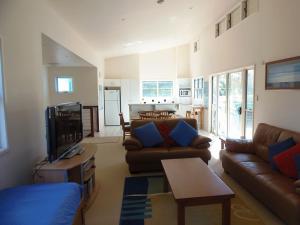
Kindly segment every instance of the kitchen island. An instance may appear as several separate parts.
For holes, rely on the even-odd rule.
[[[152,103],[154,104],[129,104],[129,112],[130,120],[140,119],[139,118],[139,112],[144,111],[158,111],[162,110],[169,111],[173,111],[177,112],[179,109],[179,104],[171,103],[162,103],[158,104]]]

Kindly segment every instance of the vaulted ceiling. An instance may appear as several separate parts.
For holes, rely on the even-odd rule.
[[[186,43],[201,32],[202,29],[211,24],[221,16],[231,7],[240,0],[165,0],[159,5],[156,0],[54,0],[48,0],[49,4],[97,51],[102,53],[105,56],[112,56],[156,50]]]

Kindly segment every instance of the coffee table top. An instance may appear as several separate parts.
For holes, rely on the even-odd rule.
[[[182,159],[178,159],[162,160],[162,164],[167,178],[176,201],[188,200],[195,199],[201,200],[216,201],[224,199],[232,198],[234,197],[234,193],[215,173],[211,171],[205,163],[199,158],[186,158]]]

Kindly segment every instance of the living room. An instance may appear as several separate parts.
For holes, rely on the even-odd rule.
[[[1,99],[0,104],[0,194],[0,204],[10,189],[26,186],[35,186],[33,176],[41,175],[43,170],[53,170],[54,163],[45,166],[43,161],[47,155],[47,142],[48,132],[45,120],[45,110],[50,106],[71,101],[98,107],[99,131],[94,138],[83,138],[86,152],[76,157],[87,157],[91,162],[99,187],[88,210],[75,207],[80,213],[69,215],[71,224],[86,224],[174,224],[178,223],[193,224],[228,224],[228,213],[232,224],[299,224],[299,185],[295,176],[287,175],[276,158],[277,170],[267,163],[270,145],[290,140],[291,148],[299,141],[298,134],[289,131],[300,132],[300,124],[297,119],[300,109],[296,104],[299,97],[296,75],[300,49],[298,43],[300,32],[296,27],[299,20],[300,1],[296,0],[285,1],[281,0],[177,1],[162,0],[136,1],[76,1],[32,0],[20,1],[2,0],[0,4]],[[121,126],[106,126],[106,120],[111,111],[105,111],[105,90],[112,91],[120,90],[120,108],[126,122],[130,122],[132,129],[147,124],[147,120],[136,119],[140,112],[156,111],[155,117],[165,118],[160,111],[172,112],[171,120],[185,121],[205,139],[197,138],[189,143],[187,152],[177,146],[165,156],[132,155],[132,146],[142,152],[147,144],[127,141],[133,133],[127,133],[123,144]],[[223,215],[218,198],[213,205],[189,207],[186,202],[185,217],[181,205],[176,203],[176,188],[195,186],[197,190],[206,191],[218,183],[232,204],[228,212],[228,201],[223,201]],[[195,184],[186,186],[178,179],[172,179],[174,166],[160,160],[172,158],[198,158],[202,159],[191,172]],[[135,200],[146,205],[133,212],[127,209],[126,192],[137,191],[131,187],[140,182],[136,187],[144,187],[145,182],[149,184],[143,199]],[[74,75],[74,91],[57,95],[55,80],[57,75]],[[11,219],[33,211],[14,211],[14,206],[3,206],[0,210],[3,219],[0,224],[14,224]],[[60,224],[49,219],[43,223],[33,216],[26,222],[25,218],[21,224]],[[82,162],[74,162],[77,166],[63,167],[73,176],[79,166],[87,166]],[[55,54],[45,54],[45,38],[56,49]],[[230,150],[244,155],[232,159]],[[165,175],[171,189],[166,188],[161,175]],[[170,140],[176,142],[185,135],[181,133]],[[272,76],[274,80],[284,79],[282,83],[271,84]],[[168,129],[170,134],[176,125],[170,122]],[[166,85],[164,94],[160,95],[160,85]],[[203,190],[204,176],[210,186]],[[115,114],[111,120],[119,122],[119,115]],[[243,138],[239,143],[227,138]],[[276,191],[265,188],[266,184],[275,187]],[[255,180],[246,176],[256,172]],[[187,166],[187,170],[195,164],[192,160]],[[254,193],[250,189],[255,187],[260,194]],[[255,153],[250,145],[256,142]],[[78,194],[75,184],[71,189]],[[284,159],[291,159],[282,152]],[[157,86],[147,92],[151,85]],[[159,160],[155,165],[150,160]],[[243,160],[239,165],[236,160]],[[202,172],[194,174],[197,169]],[[189,176],[182,177],[188,181]]]

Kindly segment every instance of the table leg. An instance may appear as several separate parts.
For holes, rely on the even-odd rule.
[[[177,210],[178,216],[178,225],[185,225],[185,207],[182,205],[178,203],[178,212]]]
[[[225,200],[222,204],[222,225],[230,225],[231,208],[231,200],[229,199],[227,200]]]

